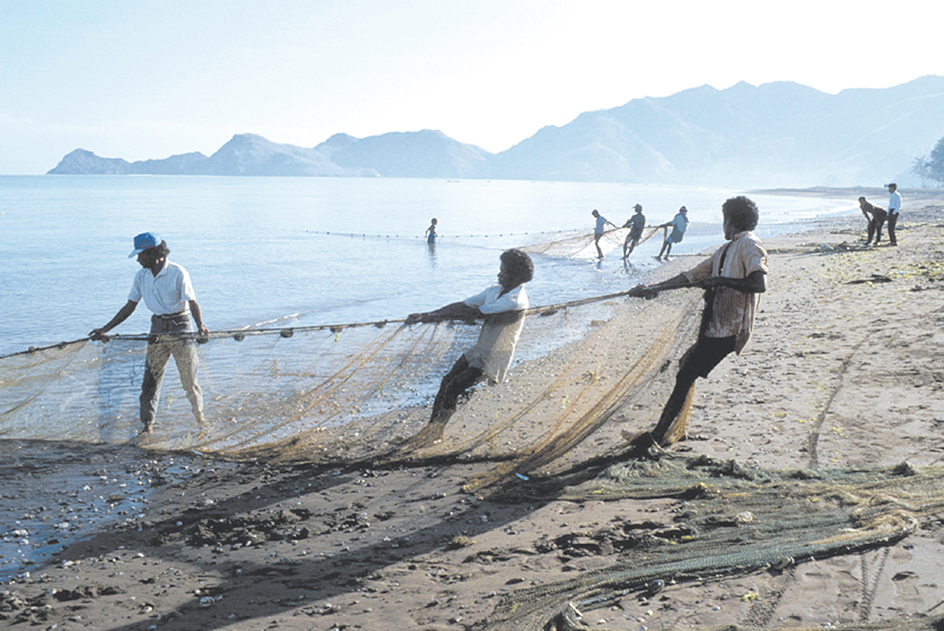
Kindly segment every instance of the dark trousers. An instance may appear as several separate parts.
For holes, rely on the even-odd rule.
[[[198,421],[203,421],[203,395],[197,380],[198,359],[195,340],[176,337],[181,334],[193,332],[189,314],[168,317],[153,316],[150,330],[151,340],[148,344],[140,400],[140,418],[146,429],[153,425],[158,405],[162,383],[167,362],[173,356],[178,369],[181,382],[189,400],[194,414]]]
[[[464,353],[456,362],[451,369],[443,378],[438,392],[434,401],[430,422],[444,426],[457,409],[458,398],[471,387],[484,380],[485,376],[481,369],[470,365]]]
[[[868,235],[867,244],[871,243],[874,235],[876,245],[880,242],[882,234],[882,228],[886,218],[875,217],[869,222],[868,229]],[[893,232],[891,222],[889,220],[889,231],[890,239]]]
[[[681,357],[675,386],[663,410],[656,428],[651,433],[653,440],[660,445],[670,444],[678,441],[685,432],[688,415],[694,393],[694,386],[698,377],[705,377],[729,354],[734,351],[736,338],[732,336],[723,338],[702,337]]]
[[[888,234],[888,238],[891,245],[897,245],[896,235],[895,231],[898,219],[898,213],[891,214],[891,212],[887,218]]]

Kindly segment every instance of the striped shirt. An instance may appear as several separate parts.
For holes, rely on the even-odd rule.
[[[731,278],[745,278],[755,271],[768,273],[767,260],[767,253],[761,241],[749,230],[734,235],[730,242],[696,267],[683,273],[691,282],[713,276],[721,276]],[[727,287],[716,287],[712,316],[705,333],[706,337],[719,338],[736,336],[735,352],[739,354],[746,344],[751,334],[755,315],[760,301],[760,294],[743,292]],[[722,254],[724,254],[723,270],[721,268]]]

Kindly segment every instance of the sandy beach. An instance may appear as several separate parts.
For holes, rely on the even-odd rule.
[[[481,488],[468,483],[496,473],[496,462],[420,460],[417,464],[336,469],[302,463],[223,462],[194,453],[155,453],[135,448],[6,442],[1,466],[5,542],[49,549],[0,586],[0,627],[68,630],[453,629],[518,628],[494,615],[514,592],[573,580],[616,564],[642,533],[677,528],[691,501],[682,497],[569,500],[551,474],[567,470],[567,462],[519,476],[508,470],[509,484]],[[897,246],[864,247],[865,221],[860,216],[811,222],[810,230],[767,242],[771,273],[751,341],[741,356],[728,358],[698,386],[687,439],[668,449],[671,457],[707,456],[749,469],[787,471],[909,466],[933,470],[944,465],[944,193],[905,198]],[[944,506],[918,510],[914,531],[883,545],[829,557],[791,559],[782,567],[665,580],[595,604],[574,606],[566,619],[548,610],[544,628],[647,629],[916,628],[944,612]],[[568,369],[600,381],[623,372],[622,331],[659,325],[660,302],[684,299],[667,295],[649,303],[636,299],[622,315],[588,333],[582,364]],[[605,456],[592,473],[621,458],[621,428],[641,428],[663,404],[662,389],[622,407],[574,449],[585,462]],[[557,377],[552,358],[516,367],[501,392],[542,387]],[[467,411],[489,419],[502,413],[500,396],[473,397]],[[661,267],[656,280],[676,274],[698,260],[682,256]],[[106,506],[118,509],[90,533],[80,528]],[[818,191],[824,195],[858,197],[855,191]],[[462,432],[462,415],[447,432]],[[571,470],[566,485],[582,482]]]

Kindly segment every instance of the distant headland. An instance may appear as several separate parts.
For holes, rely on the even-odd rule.
[[[665,97],[635,99],[620,107],[581,114],[567,125],[546,127],[505,151],[495,154],[451,138],[436,130],[389,133],[360,139],[341,133],[312,148],[275,143],[255,134],[238,134],[210,156],[195,152],[135,162],[99,156],[82,148],[70,152],[47,174],[369,177],[465,178],[663,184],[783,187],[815,185],[833,187],[873,185],[894,179],[906,186],[915,185],[909,170],[916,156],[925,155],[944,134],[944,76],[928,76],[888,89],[847,89],[834,96],[790,81],[754,86],[743,82],[721,91],[706,85]]]

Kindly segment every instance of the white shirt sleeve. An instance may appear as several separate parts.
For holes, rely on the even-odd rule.
[[[479,294],[466,298],[463,302],[470,307],[477,307],[484,314],[503,313],[501,312],[524,310],[529,306],[527,295],[523,283],[501,296],[502,286],[495,284]]]

